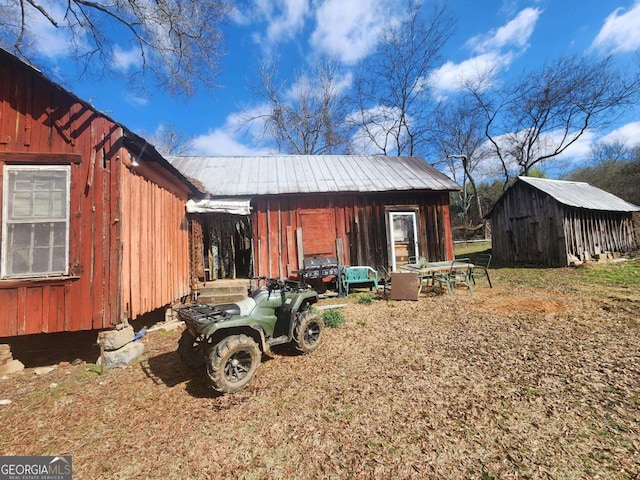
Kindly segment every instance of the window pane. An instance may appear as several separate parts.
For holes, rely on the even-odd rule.
[[[65,192],[53,192],[51,199],[51,210],[50,210],[52,217],[66,217],[66,197]]]
[[[65,271],[66,267],[65,263],[66,261],[65,257],[66,249],[64,245],[62,246],[53,248],[52,269],[54,271]]]
[[[35,247],[33,253],[33,262],[31,270],[31,273],[45,273],[49,271],[49,259],[50,249],[47,247]]]
[[[60,247],[60,246],[64,247],[66,244],[66,222],[57,222],[53,224],[53,241],[52,246],[56,247]]]
[[[62,192],[66,192],[67,188],[67,177],[66,172],[55,172],[53,179],[53,190]]]
[[[7,203],[4,207],[7,236],[3,240],[2,248],[4,261],[2,276],[19,275],[58,274],[67,272],[68,240],[68,193],[70,168],[66,167],[21,167],[5,166],[5,177],[4,187],[7,191]]]
[[[33,210],[33,217],[50,217],[51,201],[51,192],[38,192],[38,191],[34,193]]]
[[[14,191],[18,191],[25,190],[29,191],[33,190],[33,176],[32,172],[28,171],[12,171],[10,176],[10,180]]]
[[[30,217],[32,214],[32,192],[15,192],[10,198],[10,207],[11,217],[15,219],[18,218]]]
[[[33,177],[33,186],[34,190],[39,191],[44,191],[51,190],[53,186],[53,181],[51,177],[51,173],[41,172],[36,172]]]
[[[32,226],[29,224],[8,225],[8,237],[7,262],[9,269],[9,274],[21,274],[30,272],[30,267],[31,262],[30,258],[31,234]]]
[[[51,242],[52,224],[50,223],[43,223],[41,224],[34,224],[34,243],[33,241],[35,247],[49,247]]]

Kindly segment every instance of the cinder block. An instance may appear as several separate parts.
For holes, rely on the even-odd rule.
[[[131,342],[117,350],[104,352],[104,366],[109,368],[128,364],[144,352],[144,344],[139,341]],[[101,357],[99,357],[96,363],[98,365],[102,365]]]
[[[134,331],[132,326],[128,325],[119,330],[112,330],[102,331],[98,333],[98,338],[97,343],[103,347],[107,351],[112,351],[117,350],[134,340]]]

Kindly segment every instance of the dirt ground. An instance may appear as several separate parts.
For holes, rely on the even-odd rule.
[[[151,333],[142,338],[146,353],[129,367],[98,374],[96,366],[79,361],[38,376],[32,368],[0,380],[0,398],[12,401],[0,407],[0,452],[4,455],[72,455],[74,479],[338,479],[351,478],[384,479],[424,478],[443,479],[640,479],[640,303],[622,296],[590,296],[554,289],[510,286],[498,283],[494,289],[478,285],[473,301],[462,289],[451,296],[425,293],[418,302],[375,301],[366,306],[350,296],[344,311],[348,321],[339,329],[325,329],[322,346],[311,355],[299,356],[284,348],[265,359],[249,388],[233,395],[217,396],[208,387],[203,375],[183,367],[175,350],[181,330]]]

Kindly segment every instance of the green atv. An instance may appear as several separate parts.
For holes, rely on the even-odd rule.
[[[185,322],[186,328],[179,341],[178,352],[183,362],[194,369],[204,367],[214,389],[222,393],[233,393],[245,387],[254,376],[260,364],[262,353],[269,353],[272,346],[290,343],[301,353],[310,353],[318,348],[324,326],[322,318],[310,307],[319,300],[317,292],[304,284],[260,277],[258,281],[258,288],[254,289],[247,298],[236,303],[215,305],[197,304],[177,309],[178,317]]]

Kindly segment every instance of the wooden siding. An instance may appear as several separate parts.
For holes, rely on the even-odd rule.
[[[186,195],[178,196],[141,176],[130,173],[122,177],[121,200],[122,204],[121,223],[122,267],[122,315],[129,319],[163,306],[180,297],[188,294],[190,290],[189,275],[189,235],[185,209]]]
[[[186,228],[183,223],[187,189],[174,179],[171,194],[127,169],[130,154],[122,146],[123,128],[46,79],[39,73],[5,53],[0,51],[0,187],[3,164],[71,164],[69,252],[69,276],[62,277],[0,280],[0,337],[48,332],[73,331],[105,328],[122,320],[123,316],[132,316],[164,305],[188,291],[188,280]],[[146,167],[157,184],[170,183],[157,166]],[[130,264],[128,272],[121,270],[124,257]],[[125,202],[128,210],[120,212]],[[131,202],[138,208],[132,211]]]
[[[305,248],[304,257],[317,255],[339,257],[339,245],[342,245],[343,258],[338,258],[341,263],[355,265],[388,266],[390,262],[388,238],[388,212],[415,209],[418,213],[419,247],[429,260],[444,260],[453,258],[453,246],[449,218],[448,192],[402,192],[378,194],[310,195],[259,197],[253,200],[254,265],[256,270],[255,274],[273,277],[287,277],[300,267],[298,242]],[[305,220],[319,220],[323,222],[305,230]],[[308,240],[304,233],[309,230],[322,238]]]
[[[567,266],[573,257],[583,260],[591,258],[601,252],[625,252],[635,249],[635,242],[630,213],[597,211],[566,207],[548,195],[530,186],[520,182],[509,189],[494,207],[491,214],[492,234],[492,253],[496,262],[509,263],[526,263],[551,266]]]

